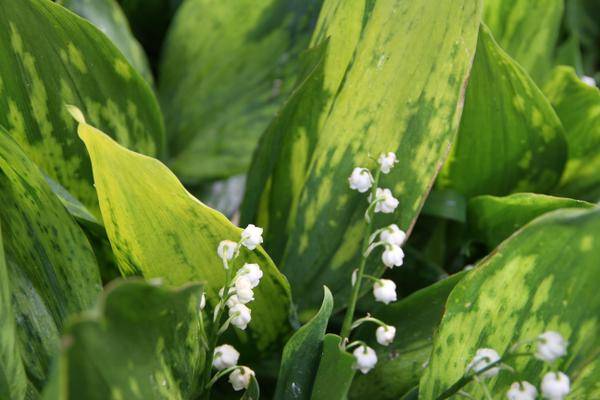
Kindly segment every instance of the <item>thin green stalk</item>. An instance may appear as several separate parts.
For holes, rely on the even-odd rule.
[[[357,301],[360,293],[361,284],[368,255],[365,255],[366,250],[368,249],[373,228],[373,213],[374,205],[376,202],[376,189],[377,189],[380,177],[380,171],[378,170],[375,177],[371,192],[371,197],[373,201],[367,210],[366,215],[368,221],[367,226],[367,231],[363,241],[361,252],[361,261],[358,269],[356,281],[352,289],[351,295],[341,330],[341,337],[345,339],[349,337]]]

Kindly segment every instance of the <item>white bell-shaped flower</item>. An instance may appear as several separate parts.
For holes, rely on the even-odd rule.
[[[356,361],[354,365],[354,368],[361,371],[364,374],[368,373],[372,369],[374,368],[377,363],[377,355],[373,349],[364,345],[362,345],[354,350],[353,354]]]
[[[237,368],[231,372],[228,379],[232,386],[235,391],[239,391],[245,389],[247,389],[250,383],[252,378],[255,374],[254,371],[247,367],[243,366]]]
[[[202,294],[199,301],[199,306],[200,310],[204,310],[204,309],[206,305],[206,300],[205,293],[202,293]]]
[[[526,381],[512,383],[509,389],[506,394],[507,400],[535,400],[537,396],[537,390],[535,386],[530,383]]]
[[[392,224],[382,230],[380,234],[380,240],[385,243],[394,245],[398,246],[402,246],[406,238],[406,233],[399,228],[396,224]]]
[[[487,368],[491,364],[497,362],[500,358],[499,354],[495,350],[488,348],[482,348],[477,350],[476,354],[472,360],[467,367],[467,372],[473,372],[478,373],[483,370]],[[486,370],[486,371],[479,374],[478,375],[484,378],[490,378],[498,374],[501,368],[497,366]]]
[[[226,307],[231,307],[235,305],[236,304],[240,303],[240,301],[237,296],[238,295],[232,294],[233,290],[231,288],[228,292],[228,297],[225,304],[228,306]],[[219,295],[222,299],[224,292],[224,288],[219,289]]]
[[[387,279],[379,279],[373,286],[373,293],[375,300],[383,303],[388,304],[397,300],[396,288],[396,284],[392,281]]]
[[[377,212],[385,213],[393,213],[399,204],[399,202],[393,195],[390,189],[386,188],[377,188],[376,190],[375,197],[376,203],[374,212],[379,213]],[[368,201],[371,202],[372,200],[371,196],[369,196]]]
[[[389,153],[383,153],[379,156],[378,161],[382,173],[387,174],[390,172],[394,165],[394,164],[398,162],[396,156],[396,154],[392,152],[387,152]]]
[[[585,76],[585,75],[581,77],[581,81],[587,85],[593,87],[597,86],[596,85],[596,81],[593,77],[587,76]]]
[[[262,232],[263,234],[263,228],[258,227],[250,223],[242,232],[241,237],[241,244],[250,250],[254,250],[257,246],[263,243]]]
[[[234,285],[235,295],[240,303],[245,304],[254,300],[254,294],[252,289],[252,285],[249,279],[244,276],[238,276],[235,280]]]
[[[551,362],[567,354],[567,342],[560,333],[552,331],[547,331],[538,336],[535,357],[543,361]]]
[[[376,338],[378,343],[384,346],[387,346],[393,342],[396,333],[396,329],[394,326],[390,326],[386,325],[387,326],[379,326],[376,330]]]
[[[401,266],[403,263],[404,253],[402,249],[398,246],[393,244],[386,244],[384,250],[382,254],[382,261],[387,268],[392,268],[395,266]]]
[[[214,352],[213,361],[213,365],[216,369],[221,370],[237,365],[238,360],[240,355],[238,351],[232,346],[228,344],[223,344],[223,345],[215,347]]]
[[[251,311],[248,307],[241,303],[238,303],[229,308],[229,317],[231,317],[231,324],[242,330],[246,329],[248,324],[251,320]]]
[[[234,242],[229,240],[224,240],[219,243],[217,251],[218,256],[225,261],[227,261],[232,260],[235,254],[237,246],[237,243]]]
[[[246,263],[237,271],[236,276],[242,276],[246,278],[251,282],[252,288],[254,288],[259,285],[260,280],[263,276],[263,273],[259,265],[254,263]]]
[[[357,167],[353,169],[352,173],[348,179],[350,188],[359,191],[360,193],[364,193],[368,191],[372,186],[374,181],[369,169]]]
[[[561,372],[549,372],[544,375],[540,386],[542,395],[545,399],[552,400],[561,400],[565,398],[570,391],[570,381],[569,377],[565,374]]]

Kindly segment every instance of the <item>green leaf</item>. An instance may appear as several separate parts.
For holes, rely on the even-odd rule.
[[[556,111],[565,129],[569,152],[569,156],[567,164],[559,185],[555,192],[564,196],[573,197],[596,202],[600,199],[600,154],[598,150],[600,146],[600,90],[596,87],[592,87],[585,84],[579,79],[572,68],[561,66],[555,69],[545,88],[545,92]]]
[[[515,343],[534,338],[542,332],[551,330],[560,332],[569,343],[568,356],[554,363],[553,368],[575,377],[600,351],[599,321],[600,307],[597,284],[600,278],[600,265],[598,261],[598,241],[600,237],[600,209],[586,210],[569,209],[549,213],[535,220],[503,243],[473,271],[463,278],[453,290],[446,305],[446,311],[435,339],[431,360],[420,382],[420,399],[434,399],[463,375],[467,365],[478,348],[490,347],[502,354]],[[520,380],[526,380],[537,386],[546,367],[533,357],[519,357],[508,363],[518,371]],[[504,398],[505,391],[515,378],[511,372],[502,372],[495,378],[486,382],[497,399]],[[480,389],[473,384],[465,389],[476,398],[482,398]]]
[[[107,289],[95,311],[81,316],[70,324],[62,340],[63,346],[58,364],[50,386],[52,390],[44,394],[47,400],[87,399],[91,400],[116,399],[188,399],[198,395],[199,383],[205,360],[205,353],[202,343],[199,302],[202,291],[202,285],[192,284],[177,290],[155,286],[135,280],[117,282]]]
[[[45,177],[46,182],[70,214],[79,222],[84,225],[93,227],[97,230],[103,230],[102,223],[76,198],[61,185],[46,175]]]
[[[324,336],[323,345],[323,349],[321,358],[314,383],[311,400],[345,400],[353,378],[356,372],[353,367],[355,361],[354,356],[340,348],[342,337],[332,334],[328,334]]]
[[[599,383],[600,375],[600,359],[597,353],[591,355],[592,358],[589,364],[580,371],[571,383],[571,391],[569,394],[569,398],[574,399],[591,399],[600,398],[600,387]]]
[[[82,230],[71,217],[49,187],[40,171],[26,156],[4,129],[0,128],[0,212],[5,252],[12,295],[13,310],[16,319],[22,358],[25,364],[29,380],[40,390],[46,378],[51,358],[58,350],[58,337],[68,316],[86,309],[93,304],[101,287],[97,264],[92,250]]]
[[[423,214],[452,220],[464,223],[466,220],[466,210],[467,202],[464,196],[456,191],[449,189],[444,190],[434,189],[429,194],[421,212]]]
[[[75,104],[84,110],[92,123],[111,132],[121,144],[150,155],[162,154],[164,137],[162,118],[155,98],[149,86],[130,65],[110,40],[91,24],[51,1],[43,0],[7,0],[0,3],[0,112],[0,122],[34,162],[49,176],[63,186],[86,206],[94,215],[98,215],[98,203],[92,183],[92,172],[82,144],[76,137],[75,125],[64,104]]]
[[[135,38],[132,33],[125,15],[119,4],[116,0],[63,0],[62,5],[89,21],[97,27],[107,36],[108,36],[129,62],[149,83],[153,82],[152,74],[145,54],[141,46]]]
[[[169,148],[173,157],[170,165],[178,176],[187,183],[194,183],[211,178],[229,177],[246,171],[258,139],[294,86],[299,68],[297,61],[300,52],[306,49],[322,0],[238,0],[234,2],[217,2],[209,0],[186,0],[179,9],[167,36],[161,65],[160,93],[169,135]]]
[[[489,248],[493,248],[529,222],[543,214],[561,208],[591,208],[595,205],[583,201],[531,193],[518,193],[505,197],[487,196],[489,195],[475,197],[469,201],[468,210],[468,217],[469,229],[475,238],[485,243]]]
[[[328,323],[333,307],[333,298],[329,290],[325,285],[323,302],[319,311],[312,319],[299,329],[294,334],[288,341],[283,350],[282,359],[275,394],[275,399],[310,399],[323,345],[323,341]]]
[[[225,282],[225,271],[221,260],[216,253],[220,241],[226,239],[239,241],[241,230],[233,225],[221,214],[203,204],[189,194],[169,169],[157,160],[128,150],[97,129],[84,123],[79,125],[79,135],[86,144],[92,162],[95,182],[105,227],[120,269],[124,276],[139,274],[148,279],[160,277],[173,286],[196,280],[204,281],[209,301],[216,305],[219,290]],[[252,252],[242,247],[237,268],[245,262],[259,264],[265,274],[260,284],[255,290],[255,300],[251,303],[252,319],[248,334],[240,333],[241,339],[250,346],[263,350],[289,330],[288,317],[290,302],[290,287],[262,247]]]
[[[347,178],[355,166],[376,166],[369,157],[385,151],[396,151],[399,161],[393,171],[382,180],[382,187],[390,187],[401,202],[394,216],[377,217],[376,227],[394,221],[404,230],[410,229],[424,201],[457,130],[462,103],[462,94],[475,50],[480,10],[479,1],[461,0],[390,2],[328,0],[324,3],[304,69],[304,79],[261,139],[249,175],[242,216],[244,222],[255,221],[266,229],[265,246],[290,281],[300,309],[315,310],[321,299],[316,287],[327,285],[343,305],[350,288],[349,277],[357,263],[365,227],[362,217],[367,206],[366,195],[349,190]],[[370,264],[366,270],[374,275],[376,264]],[[428,46],[421,43],[426,35]]]
[[[350,399],[398,399],[417,384],[431,353],[434,334],[443,315],[446,301],[449,294],[465,273],[459,273],[421,290],[400,301],[384,307],[380,305],[373,310],[373,316],[388,324],[396,327],[396,336],[394,342],[385,348],[375,342],[373,325],[366,326],[357,332],[357,337],[369,343],[377,352],[378,362],[375,368],[366,375],[358,375],[354,380],[350,394]]]
[[[564,166],[567,151],[562,126],[551,105],[525,71],[507,54],[498,46],[488,29],[482,25],[471,77],[466,94],[465,107],[458,136],[450,157],[440,177],[440,186],[453,188],[468,197],[483,194],[502,195],[517,191],[546,192],[558,182]]]
[[[13,308],[11,301],[11,291],[8,271],[5,259],[2,238],[2,222],[0,219],[0,398],[5,399],[24,399],[25,397],[28,382],[18,345],[17,330]]]
[[[484,5],[484,20],[501,47],[517,61],[533,78],[537,83],[543,83],[552,66],[553,52],[559,32],[564,7],[563,0],[485,0]]]
[[[260,392],[259,385],[257,379],[253,376],[250,381],[249,387],[246,390],[241,398],[241,400],[259,400],[260,396]]]

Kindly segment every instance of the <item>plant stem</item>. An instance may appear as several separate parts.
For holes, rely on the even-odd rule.
[[[363,240],[361,251],[361,261],[358,269],[356,282],[352,289],[351,295],[346,313],[344,319],[341,331],[341,337],[345,339],[349,337],[357,301],[360,293],[361,285],[362,280],[366,263],[368,257],[365,253],[369,246],[373,227],[373,206],[376,202],[376,189],[377,189],[380,177],[380,170],[378,170],[375,177],[371,192],[372,203],[367,210],[366,216],[368,221],[366,234]]]

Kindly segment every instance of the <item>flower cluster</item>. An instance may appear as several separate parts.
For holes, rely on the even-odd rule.
[[[551,363],[566,355],[568,343],[559,332],[548,331],[541,334],[532,341],[526,341],[516,344],[502,358],[494,349],[486,348],[478,349],[474,357],[467,366],[464,382],[469,382],[471,377],[484,386],[483,380],[494,377],[503,369],[513,370],[504,364],[505,361],[518,356],[532,356],[546,363]],[[554,400],[563,400],[570,391],[570,381],[568,376],[562,372],[551,371],[545,374],[541,380],[540,389],[541,396],[545,399]],[[506,394],[508,400],[535,400],[538,396],[538,389],[528,381],[517,381],[512,383]],[[532,342],[535,344],[535,353],[517,353],[518,347]]]
[[[396,286],[393,281],[368,275],[364,271],[367,258],[378,247],[384,248],[381,254],[381,261],[388,268],[400,267],[403,263],[404,253],[401,247],[406,239],[406,234],[395,224],[373,231],[372,222],[374,213],[393,213],[400,203],[393,195],[390,189],[378,187],[381,174],[388,174],[397,162],[396,155],[392,152],[380,154],[378,161],[379,167],[374,175],[368,168],[360,167],[354,168],[348,180],[350,188],[364,194],[370,190],[367,200],[369,205],[365,214],[365,219],[367,223],[367,234],[363,243],[363,249],[360,267],[352,272],[352,293],[341,334],[346,342],[352,329],[365,322],[372,322],[379,325],[375,333],[377,342],[385,347],[393,342],[396,332],[396,328],[368,315],[353,322],[355,306],[363,278],[367,278],[373,281],[373,293],[375,300],[387,304],[397,301]],[[376,352],[360,340],[347,345],[346,349],[357,347],[353,352],[356,361],[354,367],[365,374],[375,367],[377,360]]]
[[[251,251],[256,249],[263,241],[262,235],[263,229],[250,224],[243,230],[239,241],[224,240],[220,242],[217,248],[217,254],[221,260],[226,273],[225,285],[219,290],[219,301],[214,308],[211,333],[207,341],[211,357],[208,363],[218,371],[210,380],[211,367],[205,369],[208,375],[205,379],[205,390],[209,390],[213,383],[226,374],[229,374],[229,382],[236,391],[247,389],[255,373],[249,367],[238,365],[239,353],[233,346],[226,344],[216,346],[219,336],[231,325],[244,331],[251,321],[251,311],[248,304],[254,300],[254,290],[259,284],[263,274],[259,265],[254,263],[246,263],[233,274],[234,262],[239,255],[242,246]],[[203,293],[200,303],[200,310],[205,309],[206,300]],[[227,309],[227,319],[222,321],[225,315],[225,309]]]

